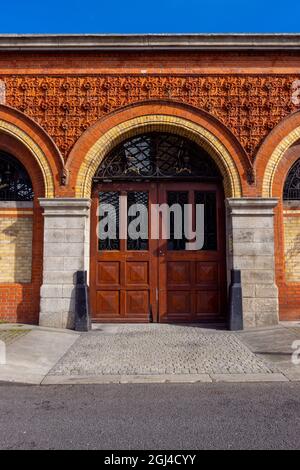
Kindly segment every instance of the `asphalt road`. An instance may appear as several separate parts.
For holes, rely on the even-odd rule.
[[[300,383],[275,383],[273,384],[206,384],[176,385],[172,384],[128,385],[34,386],[0,385],[0,449],[148,449],[171,450],[194,449],[295,449],[300,448]]]

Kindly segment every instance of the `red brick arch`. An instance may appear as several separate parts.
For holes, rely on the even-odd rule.
[[[154,100],[127,106],[108,115],[98,121],[83,133],[74,146],[70,154],[66,165],[70,172],[70,190],[74,193],[76,190],[77,178],[82,164],[87,154],[93,145],[103,136],[115,127],[133,119],[140,118],[142,127],[144,116],[161,115],[184,119],[194,124],[201,126],[214,135],[218,140],[226,149],[231,156],[237,169],[242,188],[243,195],[251,194],[251,189],[246,182],[246,175],[251,167],[250,160],[242,147],[236,138],[228,128],[214,117],[202,110],[197,109],[191,106],[180,103],[168,101]]]
[[[21,112],[9,106],[0,105],[0,146],[16,156],[26,167],[32,179],[33,185],[38,185],[38,180],[42,180],[39,184],[44,186],[44,195],[47,197],[52,197],[59,192],[60,186],[60,180],[64,164],[63,159],[57,147],[52,139],[41,126]]]
[[[300,139],[296,142],[286,151],[278,164],[274,178],[273,185],[273,193],[274,197],[282,198],[283,194],[284,186],[287,176],[290,170],[293,165],[300,157]]]
[[[284,182],[288,169],[289,153],[286,152],[290,146],[294,145],[298,138],[293,137],[293,134],[299,133],[300,138],[300,111],[297,111],[283,119],[270,133],[265,139],[258,151],[255,161],[255,165],[257,178],[257,188],[258,194],[269,197],[270,195],[281,197]],[[284,141],[287,147],[285,152],[283,152],[279,162],[276,163],[275,154]],[[272,178],[269,178],[269,188],[266,187],[266,173],[268,170],[268,166],[272,163],[272,159],[275,161],[272,169],[273,173]]]

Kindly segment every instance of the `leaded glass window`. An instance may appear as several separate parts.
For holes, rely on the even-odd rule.
[[[120,193],[116,191],[99,191],[99,214],[98,235],[99,239],[98,246],[99,250],[120,250],[119,218],[120,206],[119,201]],[[109,235],[109,227],[113,228],[113,233]]]
[[[148,192],[142,191],[131,191],[127,193],[128,222],[128,227],[127,250],[148,250]],[[132,222],[136,225],[132,228],[136,230],[136,237],[132,237],[130,233],[130,226]]]
[[[213,179],[220,178],[219,170],[210,155],[203,149],[195,143],[183,137],[169,133],[150,132],[146,134],[135,136],[123,142],[111,151],[101,164],[93,180],[98,181],[118,179],[152,179],[185,178],[194,177],[209,179]]]
[[[300,200],[300,159],[298,159],[291,168],[287,176],[284,187],[283,198],[285,200]]]
[[[184,209],[185,205],[189,203],[188,195],[188,191],[169,191],[167,197],[167,202],[169,207],[176,207],[177,204],[181,209],[180,214],[181,220],[176,220],[176,211],[170,211],[170,237],[168,241],[168,251],[174,251],[185,250],[186,246],[186,240],[184,232],[185,221],[184,219],[186,214]],[[181,233],[174,233],[179,231],[179,229]]]

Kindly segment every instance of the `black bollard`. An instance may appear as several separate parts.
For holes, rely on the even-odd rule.
[[[243,313],[242,296],[241,275],[241,271],[232,269],[231,272],[231,282],[229,292],[229,330],[234,331],[243,330]]]
[[[75,305],[75,330],[83,332],[89,331],[91,329],[91,325],[89,309],[88,287],[87,284],[87,271],[76,271],[76,282]]]

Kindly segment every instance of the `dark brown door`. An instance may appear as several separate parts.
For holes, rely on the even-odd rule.
[[[176,204],[191,204],[192,211],[190,216],[193,220],[193,229],[195,229],[195,216],[196,204],[204,204],[204,244],[201,250],[187,250],[187,243],[184,238],[180,239],[174,239],[174,228],[175,218],[171,223],[170,231],[171,235],[169,240],[160,239],[159,246],[159,318],[161,322],[208,322],[223,321],[226,310],[226,285],[225,262],[224,205],[223,191],[216,184],[184,183],[161,183],[159,187],[159,203]],[[184,227],[184,219],[181,226]]]
[[[224,229],[224,198],[222,189],[216,184],[210,184],[183,182],[146,183],[104,183],[96,186],[93,193],[92,212],[91,261],[91,275],[90,284],[92,317],[94,321],[107,322],[146,322],[150,320],[165,322],[211,322],[223,320],[226,312],[225,238]],[[203,249],[189,252],[184,238],[180,240],[174,237],[175,221],[171,216],[170,236],[169,240],[162,239],[162,230],[158,240],[150,237],[152,230],[150,205],[165,203],[169,205],[177,204],[181,205],[189,203],[193,206],[190,216],[195,224],[195,204],[203,204],[205,232]],[[131,204],[140,203],[146,205],[149,213],[148,228],[148,237],[137,240],[117,238],[113,240],[98,240],[96,229],[99,221],[97,210],[101,204],[110,203],[116,207],[116,214],[119,210],[119,195],[123,195],[127,202],[127,211]]]
[[[109,184],[105,183],[96,187],[93,193],[92,212],[91,277],[90,281],[92,318],[96,321],[107,322],[147,322],[151,317],[157,322],[157,240],[152,240],[147,234],[138,240],[127,238],[127,240],[121,238],[121,227],[117,226],[117,238],[111,239],[99,240],[97,234],[97,225],[100,219],[96,212],[102,204],[109,204],[115,207],[117,217],[121,209],[119,199],[120,195],[124,196],[128,210],[132,204],[142,204],[148,208],[156,202],[157,192],[156,184],[124,183]],[[151,227],[150,216],[148,230],[150,234]]]

